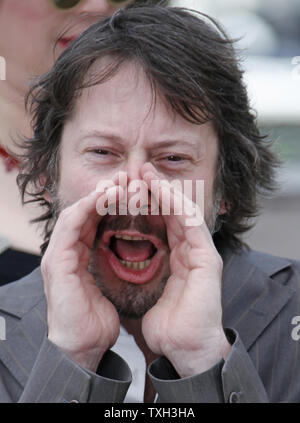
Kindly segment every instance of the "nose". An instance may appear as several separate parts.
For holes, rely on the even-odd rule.
[[[136,152],[135,154],[129,154],[126,163],[125,169],[124,169],[127,173],[128,183],[129,183],[135,180],[139,180],[141,179],[141,175],[140,171],[143,165],[146,161],[146,157],[141,153]]]
[[[142,180],[141,169],[144,164],[147,160],[146,155],[139,153],[141,154],[135,154],[129,155],[126,165],[125,169],[123,169],[127,174],[127,176],[128,202],[133,197],[135,197],[137,193],[140,200],[140,206],[141,208],[144,204],[148,204],[148,200],[149,196],[148,187],[145,181]]]

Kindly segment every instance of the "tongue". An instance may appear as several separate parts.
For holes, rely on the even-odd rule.
[[[113,250],[117,256],[123,260],[136,262],[143,261],[147,260],[152,255],[154,246],[150,241],[132,241],[120,239],[115,239],[112,246]]]

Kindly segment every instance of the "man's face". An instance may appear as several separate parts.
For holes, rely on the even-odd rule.
[[[217,137],[211,124],[197,125],[190,123],[170,110],[159,94],[154,104],[150,85],[142,70],[131,64],[127,64],[111,79],[103,84],[84,90],[78,101],[72,118],[66,123],[62,136],[60,156],[60,178],[58,186],[57,198],[61,208],[69,206],[95,189],[99,181],[112,179],[118,171],[127,172],[128,183],[141,179],[141,167],[149,161],[165,180],[191,181],[195,186],[196,180],[204,180],[204,197],[205,219],[209,227],[213,227],[216,212],[214,194],[214,185],[217,157]],[[103,293],[113,302],[121,314],[136,317],[142,316],[159,299],[170,273],[169,263],[170,255],[166,223],[169,216],[155,215],[117,215],[106,215],[100,222],[91,257],[90,269]],[[124,239],[130,235],[147,239]]]

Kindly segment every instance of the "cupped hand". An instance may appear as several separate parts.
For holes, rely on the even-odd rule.
[[[147,182],[150,191],[152,181],[159,181],[153,184],[156,188],[152,193],[160,207],[170,199],[170,215],[163,216],[166,225],[170,250],[170,276],[167,282],[164,292],[154,307],[149,310],[143,318],[142,329],[144,337],[149,347],[154,353],[165,356],[170,360],[181,377],[189,376],[203,372],[228,355],[230,348],[222,326],[221,286],[222,272],[222,260],[215,247],[209,230],[202,216],[199,217],[199,209],[179,190],[174,188],[158,174],[152,165],[148,164],[142,168],[143,179]],[[174,209],[178,206],[183,206],[183,199],[185,204],[180,215],[174,215]],[[192,217],[195,225],[187,227],[186,222]]]
[[[69,356],[73,361],[90,370],[95,371],[105,351],[115,343],[120,329],[119,316],[114,306],[102,293],[88,269],[93,245],[98,225],[102,217],[96,210],[98,204],[104,204],[103,199],[110,197],[113,192],[117,192],[116,200],[121,196],[123,191],[121,186],[114,186],[104,190],[100,187],[61,212],[55,226],[47,249],[42,260],[41,267],[47,304],[48,338]]]

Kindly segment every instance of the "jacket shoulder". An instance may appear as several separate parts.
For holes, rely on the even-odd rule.
[[[264,272],[270,277],[275,280],[279,283],[286,285],[288,285],[292,288],[299,290],[300,274],[300,260],[299,260],[276,256],[266,253],[249,249],[245,253],[249,261]]]
[[[4,285],[0,287],[0,310],[10,314],[21,318],[44,297],[44,293],[42,276],[39,267],[30,274],[14,282]]]

